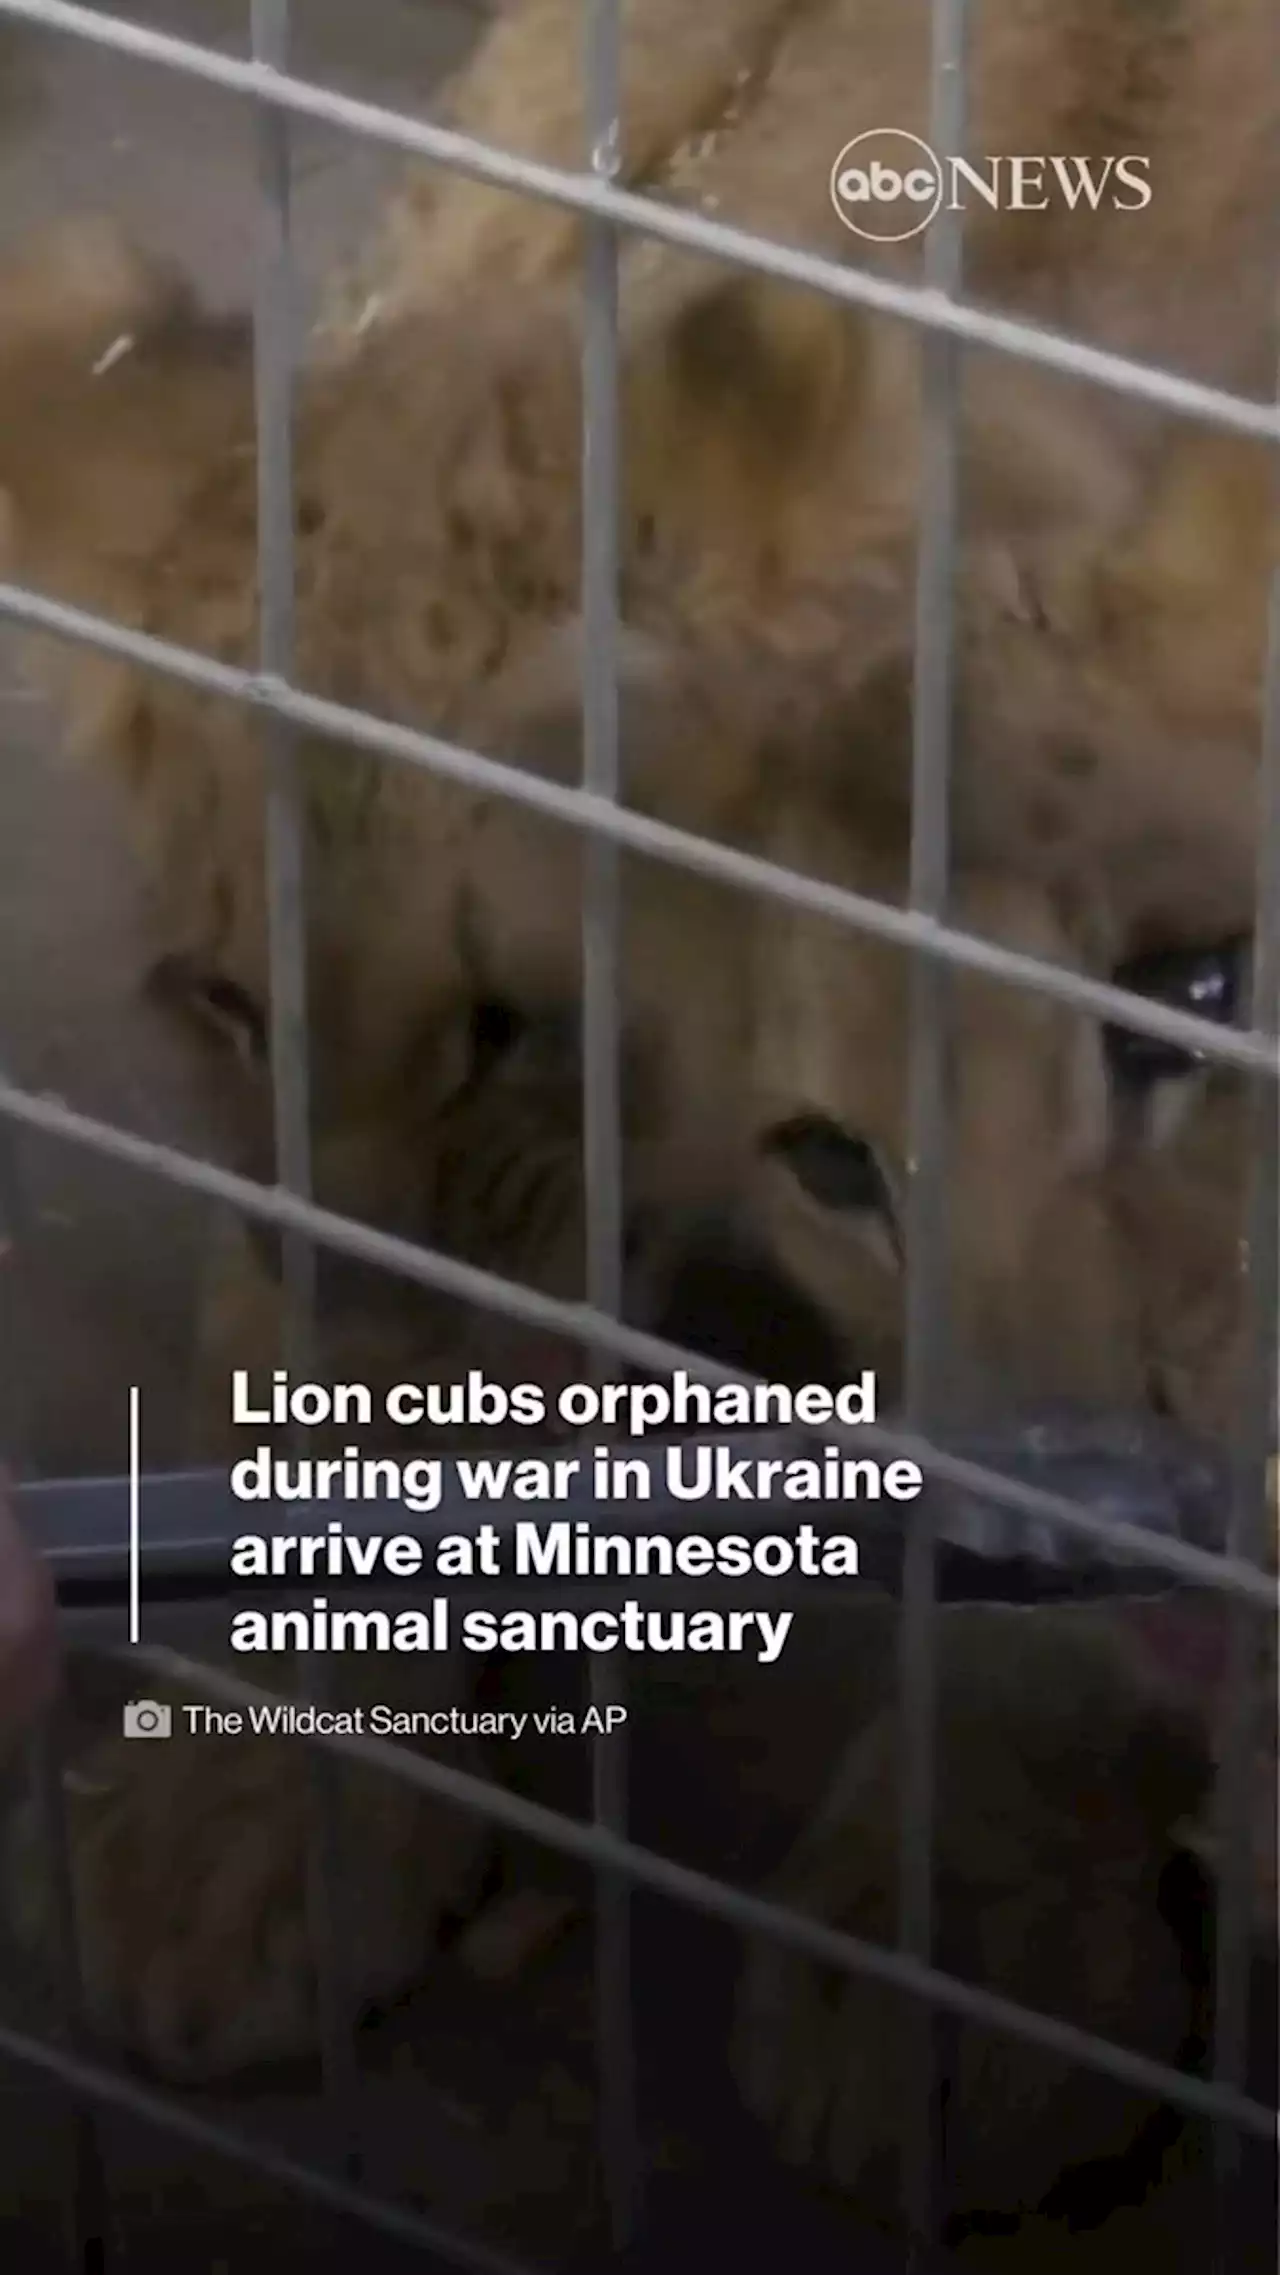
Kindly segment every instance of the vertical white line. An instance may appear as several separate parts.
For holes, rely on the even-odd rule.
[[[129,1398],[129,1556],[130,1562],[129,1585],[129,1640],[132,1645],[140,1642],[140,1391],[136,1385],[130,1387]]]

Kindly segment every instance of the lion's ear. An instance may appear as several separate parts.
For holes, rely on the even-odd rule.
[[[636,380],[656,412],[670,419],[674,443],[688,427],[725,437],[725,446],[764,471],[812,459],[866,389],[870,349],[869,328],[860,313],[805,288],[763,277],[720,273],[679,295],[670,315],[640,361]]]
[[[919,537],[925,498],[924,337],[912,327],[778,280],[708,270],[706,262],[666,268],[647,308],[639,295],[626,341],[627,441],[632,526],[651,529],[665,574],[682,586],[686,618],[745,626],[800,668],[864,677],[864,657],[879,665],[912,647]],[[1023,370],[990,350],[961,351],[958,382],[959,504],[958,575],[987,619],[1007,616],[1069,636],[1088,631],[1096,574],[1132,522],[1140,492],[1134,454],[1084,384],[1049,372]]]
[[[900,521],[902,485],[909,484],[913,345],[900,327],[870,321],[862,312],[789,282],[713,269],[705,261],[666,268],[649,306],[640,294],[625,345],[626,425],[629,477],[634,516],[651,518],[677,545],[717,551],[747,569],[753,561],[799,566],[820,536],[815,509],[846,546],[852,530],[870,531],[881,516]]]
[[[790,282],[688,260],[671,262],[633,290],[625,337],[629,448],[638,486],[655,494],[663,511],[705,515],[708,503],[747,528],[792,523],[810,546],[824,528],[849,541],[914,544],[922,475],[925,336],[915,327]],[[961,520],[965,534],[1020,547],[1052,527],[1119,530],[1134,508],[1134,459],[1094,391],[1071,377],[1020,367],[1009,357],[975,347],[960,350],[957,388],[961,453]]]

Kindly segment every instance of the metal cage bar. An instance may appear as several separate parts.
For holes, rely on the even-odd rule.
[[[46,597],[28,588],[0,581],[0,618],[75,641],[152,669],[192,686],[289,718],[321,737],[380,753],[482,792],[496,794],[618,845],[851,927],[1006,985],[1021,985],[1098,1019],[1177,1045],[1212,1064],[1280,1076],[1280,1051],[1273,1037],[1253,1030],[1229,1029],[942,923],[916,911],[892,906],[657,821],[645,814],[490,759],[439,738],[377,719],[258,673],[248,672]]]
[[[865,1944],[614,1837],[600,1827],[577,1824],[469,1775],[375,1739],[325,1736],[304,1741],[350,1758],[374,1762],[493,1820],[596,1863],[603,1849],[614,1868],[628,1872],[637,1882],[723,1919],[746,1932],[770,1934],[828,1965],[889,1981],[914,1998],[929,2000],[1089,2066],[1201,2116],[1234,2124],[1260,2139],[1274,2133],[1274,2113],[1234,2092],[1162,2066],[941,1974],[905,1956]],[[131,2111],[175,2137],[243,2162],[382,2233],[410,2240],[482,2275],[522,2275],[518,2266],[489,2247],[446,2230],[418,2213],[358,2190],[255,2140],[193,2114],[173,2100],[101,2066],[0,2024],[0,2051],[67,2084],[78,2095]],[[184,1679],[218,1700],[244,1707],[267,1703],[271,1694],[171,1652],[144,1648],[135,1656],[159,1677]]]
[[[1280,1315],[1280,1117],[1276,1093],[1261,1083],[1250,1085],[1251,1189],[1242,1262],[1250,1343],[1235,1450],[1235,1486],[1227,1546],[1239,1558],[1264,1569],[1273,1522],[1268,1503],[1267,1475],[1280,1401],[1276,1342]],[[1258,1623],[1238,1604],[1231,1616],[1228,1678],[1219,1731],[1217,1804],[1221,1860],[1215,1965],[1213,2072],[1216,2081],[1240,2086],[1245,2079],[1249,2041],[1250,1860],[1258,1802],[1254,1781],[1258,1733],[1254,1720],[1260,1639]],[[1280,1033],[1280,568],[1270,588],[1262,702],[1259,846],[1250,1018],[1261,1030]],[[1219,2275],[1239,2262],[1235,2225],[1240,2141],[1228,2128],[1214,2139],[1219,2201],[1215,2251]],[[1280,482],[1273,489],[1280,508]]]
[[[1100,1563],[1135,1580],[1144,1572],[1214,1592],[1276,1612],[1280,1599],[1276,1584],[1254,1565],[1167,1534],[1160,1526],[1107,1520],[1048,1488],[1002,1475],[1008,1496],[995,1541],[987,1524],[973,1524],[973,1509],[994,1500],[990,1470],[963,1441],[935,1455],[923,1491],[945,1505],[936,1527],[941,1538],[982,1558],[1011,1557],[1029,1532],[1037,1561],[1065,1570]],[[89,1478],[20,1487],[20,1497],[71,1603],[87,1599],[119,1612],[129,1566],[124,1514],[131,1486],[128,1479]],[[227,1551],[244,1520],[224,1469],[153,1473],[146,1479],[148,1588],[158,1601],[177,1603],[213,1578],[225,1581]],[[903,1530],[895,1502],[893,1518],[865,1524],[866,1563],[892,1593]],[[652,1480],[644,1502],[658,1531],[684,1507],[664,1489],[662,1442],[644,1441],[631,1452]],[[438,1516],[419,1522],[424,1536],[463,1528],[468,1497],[445,1459]],[[795,1450],[795,1433],[730,1433],[722,1439],[731,1455],[754,1450],[767,1457]],[[863,1446],[915,1460],[929,1449],[886,1424],[860,1428]],[[741,1510],[740,1525],[746,1533],[769,1529],[779,1502],[763,1499]],[[583,1513],[598,1500],[585,1477],[562,1505]],[[323,1505],[395,1512],[396,1501],[383,1498],[353,1504],[336,1497]],[[667,1364],[673,1346],[647,1341],[645,1365]],[[625,1529],[638,1521],[631,1501],[610,1509],[611,1521]],[[317,1516],[322,1504],[289,1503],[290,1510]],[[708,1365],[701,1378],[707,1385],[730,1377]],[[506,1283],[497,1282],[493,1309],[503,1310]],[[507,1514],[498,1504],[493,1521],[502,1532]],[[1210,1482],[1215,1498],[1225,1463]],[[810,1445],[821,1435],[814,1429],[803,1434]]]
[[[73,1864],[62,1789],[59,1717],[56,1707],[45,1713],[28,1746],[30,1792],[52,1898],[53,1952],[57,2027],[71,2057],[83,2056],[87,2044],[85,1987],[81,1963]],[[68,2263],[73,2275],[99,2275],[107,2245],[109,2196],[93,2104],[80,2102],[68,2111],[66,2156],[72,2183],[64,2216]]]
[[[33,1423],[24,1346],[29,1316],[31,1215],[15,1125],[0,1116],[0,1270],[3,1274],[3,1302],[0,1306],[0,1444],[7,1468],[30,1475],[33,1467]],[[73,2054],[82,2045],[84,2003],[71,1858],[61,1798],[58,1713],[53,1707],[43,1714],[25,1749],[27,1783],[52,1900],[55,2024]],[[66,2115],[64,2154],[68,2184],[63,2234],[72,2275],[96,2275],[92,2258],[104,2229],[107,2198],[97,2126],[92,2108],[74,2105]]]
[[[62,2084],[73,2095],[139,2118],[158,2132],[281,2183],[298,2196],[358,2222],[378,2235],[417,2247],[421,2252],[479,2275],[535,2275],[534,2268],[474,2238],[449,2229],[419,2211],[355,2187],[240,2130],[199,2115],[175,2099],[138,2083],[131,2077],[0,2024],[0,2054]],[[92,2260],[75,2261],[75,2275],[98,2275]]]
[[[626,1873],[633,1881],[753,1935],[764,1934],[841,1971],[867,1976],[1028,2043],[1035,2044],[1196,2114],[1229,2122],[1258,2138],[1273,2139],[1276,2114],[1243,2094],[1171,2068],[952,1976],[895,1950],[867,1942],[654,1852],[601,1826],[576,1821],[463,1770],[374,1737],[299,1733],[307,1745],[321,1745],[348,1759],[388,1770],[464,1809],[588,1863]],[[143,1647],[130,1658],[163,1679],[187,1681],[214,1700],[246,1709],[272,1703],[272,1694],[229,1673],[160,1648]]]
[[[29,1467],[32,1418],[29,1409],[29,1389],[24,1355],[30,1219],[18,1133],[11,1121],[0,1117],[0,1447],[7,1468],[21,1470]]]
[[[613,803],[621,794],[618,679],[620,514],[619,260],[616,232],[606,218],[585,223],[584,328],[582,359],[582,447],[583,789]],[[620,932],[620,848],[597,838],[584,847],[582,1028],[587,1297],[594,1309],[620,1319],[623,1311],[623,1151],[620,1090],[623,947]],[[600,2157],[614,2246],[624,2249],[634,2233],[640,2189],[631,1980],[631,1890],[624,1877],[603,1871],[597,1878],[595,1991]],[[620,66],[620,0],[586,0],[583,66],[588,160],[593,176],[608,184],[621,169]],[[593,1821],[623,1835],[628,1823],[628,1759],[624,1732],[607,1737],[602,1729],[591,1736]],[[589,1671],[591,1700],[600,1709],[626,1702],[625,1669],[596,1657]],[[589,1350],[589,1365],[603,1372],[603,1354]]]
[[[754,1378],[580,1305],[565,1302],[307,1203],[164,1145],[144,1139],[0,1080],[0,1116],[82,1146],[192,1192],[223,1201],[258,1223],[305,1230],[313,1240],[342,1254],[567,1340],[592,1341],[627,1363],[657,1371],[680,1368],[707,1384],[752,1384]],[[1280,1590],[1250,1563],[1096,1514],[1061,1495],[1010,1478],[906,1431],[880,1423],[859,1425],[855,1434],[832,1424],[807,1434],[918,1462],[937,1481],[989,1500],[1020,1520],[1061,1531],[1068,1537],[1225,1594],[1244,1597],[1275,1611],[1280,1605]]]
[[[294,675],[296,638],[293,371],[297,283],[292,244],[292,145],[289,113],[263,104],[256,120],[258,170],[253,321],[257,496],[259,661],[262,672],[287,680]],[[305,858],[304,783],[294,725],[279,718],[262,721],[266,768],[266,891],[269,965],[268,1010],[276,1176],[280,1185],[306,1199],[312,1190]],[[339,1794],[333,1761],[318,1754],[309,1760],[311,1815],[307,1878],[309,1922],[316,1963],[322,2073],[330,2117],[348,2172],[358,2174],[360,2155],[355,2113],[356,2091],[344,1954],[351,1946],[343,1878]],[[290,1374],[305,1381],[315,1373],[316,1251],[297,1230],[281,1239],[283,1357]],[[290,51],[290,0],[249,0],[253,60],[270,71],[286,69]],[[333,1683],[328,1665],[317,1669],[316,1689],[326,1704]]]
[[[0,12],[171,68],[260,103],[265,198],[255,328],[260,490],[261,670],[242,672],[11,586],[0,586],[0,618],[49,630],[259,709],[268,750],[273,1053],[279,1115],[280,1186],[271,1191],[0,1082],[0,1127],[24,1126],[73,1141],[280,1227],[300,1255],[317,1242],[646,1367],[682,1366],[710,1381],[745,1379],[622,1324],[618,1100],[618,859],[628,849],[826,915],[914,951],[907,1430],[859,1429],[858,1444],[922,1459],[933,1476],[983,1490],[1012,1512],[1213,1586],[1234,1599],[1242,1638],[1256,1603],[1275,1611],[1278,1593],[1259,1568],[1258,1399],[1242,1442],[1242,1481],[1227,1555],[1211,1555],[1109,1521],[936,1449],[914,1434],[931,1415],[942,1153],[942,1012],[947,970],[979,971],[1254,1074],[1261,1135],[1249,1250],[1259,1378],[1274,1325],[1276,999],[1280,934],[1280,582],[1274,604],[1263,773],[1270,818],[1264,836],[1252,1029],[1234,1034],[971,937],[945,923],[958,348],[977,343],[1238,434],[1280,444],[1280,412],[962,303],[958,233],[938,231],[922,288],[904,287],[617,190],[617,0],[593,0],[587,76],[590,171],[573,175],[308,84],[285,71],[288,0],[253,0],[254,58],[248,64],[59,0],[0,0]],[[617,575],[617,230],[625,227],[916,325],[925,355],[927,501],[919,571],[911,907],[896,911],[629,813],[618,804]],[[584,785],[578,792],[537,781],[440,741],[309,696],[292,686],[292,494],[289,442],[287,119],[306,116],[578,212],[589,226],[583,381]],[[293,741],[298,731],[331,738],[522,803],[585,832],[583,1101],[590,1268],[587,1303],[569,1306],[317,1209],[309,1198],[300,846]],[[1214,2084],[1185,2076],[943,1975],[929,1964],[933,1546],[923,1526],[911,1550],[903,1628],[902,1691],[910,1733],[899,1950],[870,1947],[647,1852],[626,1838],[625,1788],[613,1763],[595,1762],[595,1822],[583,1826],[461,1773],[367,1739],[315,1739],[321,1753],[379,1763],[418,1785],[591,1863],[601,1880],[598,2010],[602,2081],[602,2152],[617,2240],[630,2230],[636,2163],[625,1891],[635,1881],[837,1966],[878,1977],[930,2008],[984,2022],[1245,2132],[1270,2139],[1275,2116],[1242,2094],[1242,1856],[1231,1867],[1222,1933],[1223,2004]],[[187,2138],[226,2146],[324,2200],[476,2267],[512,2275],[498,2256],[202,2123],[169,2103],[4,2029],[0,2045],[93,2094],[139,2109]],[[963,0],[935,0],[934,129],[941,148],[959,148],[963,125]],[[140,1657],[234,1704],[260,1703],[267,1694],[168,1653]],[[1228,1818],[1244,1809],[1237,1777],[1247,1665],[1241,1643],[1228,1722]],[[917,2153],[910,2186],[916,2235],[932,2227],[929,2157]],[[330,2030],[331,2074],[344,2061]]]
[[[922,337],[922,506],[915,614],[912,787],[909,900],[912,910],[937,922],[945,919],[948,894],[955,626],[954,592],[958,532],[960,344],[934,332]],[[945,1078],[948,975],[945,965],[919,956],[912,959],[909,999],[904,1401],[908,1423],[928,1436],[942,1391],[947,1339],[945,1167],[948,1147]],[[907,1533],[903,1573],[899,1678],[902,1698],[902,1776],[900,1798],[900,1947],[927,1963],[932,1951],[936,1724],[935,1543],[927,1512],[918,1509]],[[913,2016],[915,2091],[904,2144],[905,2196],[913,2259],[932,2250],[939,2224],[938,2189],[942,2151],[934,2016],[926,2009]],[[930,147],[947,157],[965,154],[967,0],[932,0]],[[924,242],[924,283],[933,291],[954,296],[964,271],[962,214],[944,204]]]
[[[580,174],[540,164],[470,137],[336,92],[62,0],[0,0],[0,13],[133,56],[436,163],[499,188],[516,190],[589,217],[611,219],[624,229],[778,279],[811,286],[824,295],[993,349],[1229,431],[1265,440],[1280,441],[1280,412],[1272,403],[1257,402],[1029,324],[789,248]]]
[[[288,115],[264,104],[258,113],[258,207],[253,320],[258,529],[259,659],[262,674],[288,681],[295,672],[295,591],[292,372],[296,283],[291,241],[291,148]],[[305,1198],[311,1193],[311,1166],[304,856],[303,787],[294,722],[279,718],[263,721],[263,739],[267,754],[267,872],[270,1058],[275,1118],[276,1176],[281,1185]],[[293,1234],[282,1241],[286,1348],[290,1369],[309,1376],[315,1253],[305,1239]],[[284,69],[289,50],[289,0],[250,0],[254,59],[271,70]]]

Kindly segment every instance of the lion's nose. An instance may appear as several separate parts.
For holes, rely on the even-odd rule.
[[[1160,1594],[1175,1584],[1167,1568],[1141,1553],[1142,1537],[1223,1552],[1233,1484],[1226,1455],[1168,1419],[1122,1400],[1110,1409],[1091,1398],[1049,1404],[1016,1396],[1006,1382],[1003,1398],[959,1400],[931,1416],[924,1436],[936,1449],[935,1462],[923,1451],[923,1508],[939,1546],[939,1590],[943,1597],[1023,1601],[1117,1594]],[[733,1225],[703,1221],[685,1230],[668,1251],[657,1300],[638,1322],[664,1340],[736,1370],[789,1386],[807,1382],[837,1383],[856,1371],[856,1362],[814,1303]],[[892,1589],[896,1585],[906,1524],[899,1509],[866,1512],[867,1569]],[[1041,1495],[1069,1505],[1085,1517],[1084,1528],[1054,1524],[1038,1500]],[[894,1387],[883,1382],[882,1417],[894,1428]]]
[[[655,1335],[723,1366],[791,1387],[806,1383],[838,1384],[850,1372],[850,1360],[819,1308],[763,1252],[728,1224],[702,1219],[669,1244],[653,1277],[643,1325]]]

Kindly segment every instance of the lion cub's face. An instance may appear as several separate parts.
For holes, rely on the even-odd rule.
[[[1023,989],[956,972],[942,975],[944,1140],[941,1300],[948,1311],[939,1397],[956,1414],[994,1413],[1026,1401],[1062,1398],[1115,1410],[1153,1405],[1214,1429],[1223,1424],[1238,1369],[1240,1318],[1236,1264],[1243,1165],[1238,1103],[1225,1083],[1196,1098],[1205,1077],[1161,1062],[1156,1082],[1095,1021]],[[804,916],[774,917],[762,963],[756,1074],[761,1117],[750,1207],[772,1250],[837,1327],[852,1364],[877,1366],[890,1390],[900,1382],[910,1201],[911,968],[900,950]],[[964,928],[1059,965],[1087,966],[1098,952],[1078,911],[1068,913],[1042,887],[992,871],[957,878],[950,918]],[[905,863],[846,842],[838,860],[839,882],[892,902],[905,899]],[[1179,1092],[1192,1109],[1174,1135]]]
[[[633,1310],[637,1323],[759,1373],[804,1379],[874,1366],[890,1399],[901,1385],[909,1195],[912,973],[904,954],[862,933],[708,887],[705,904],[648,862],[628,871],[626,1191],[638,1289],[657,1286],[656,1311]],[[952,971],[943,974],[945,1401],[969,1417],[1058,1398],[1115,1411],[1153,1406],[1216,1431],[1229,1427],[1239,1371],[1241,1313],[1238,1247],[1246,1185],[1244,1127],[1236,1088],[1149,1046],[1126,1049],[1094,1020],[1028,989]],[[347,1054],[317,1087],[316,1187],[323,1204],[575,1302],[585,1294],[578,1007],[579,877],[561,862],[519,904],[539,921],[522,929],[511,890],[469,903],[488,938],[492,996],[432,1025],[425,1017],[430,974],[406,953],[395,964],[413,1044],[377,1085],[351,1087]],[[1201,963],[1188,977],[1176,956],[1114,971],[1115,942],[1079,892],[1068,898],[998,869],[958,864],[951,921],[1036,957],[1204,1007]],[[344,1327],[386,1342],[393,1373],[430,1370],[457,1340],[457,1306],[339,1260],[321,1276]],[[884,902],[906,899],[906,858],[893,824],[773,826],[760,815],[760,850]],[[538,870],[539,835],[519,832],[522,867],[497,866],[509,885]],[[729,972],[745,1009],[740,1028],[710,1013]],[[504,924],[519,953],[496,955],[496,928]]]
[[[996,984],[958,974],[943,976],[946,1129],[944,1297],[951,1310],[947,1383],[958,1404],[1003,1406],[1040,1393],[1131,1403],[1142,1391],[1131,1314],[1095,1183],[1107,1140],[1106,1076],[1099,1036],[1065,1009]],[[758,1207],[787,1263],[839,1321],[851,1353],[896,1381],[900,1368],[906,1234],[910,1209],[911,972],[900,951],[808,920],[781,919],[765,979],[757,1072],[769,1116],[761,1140]],[[968,928],[1065,962],[1069,947],[1046,897],[1009,879],[970,879],[957,895],[956,918]],[[848,848],[840,879],[883,898],[902,899],[902,877],[891,862]]]

